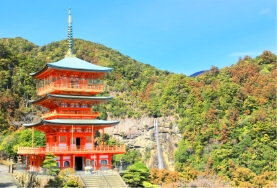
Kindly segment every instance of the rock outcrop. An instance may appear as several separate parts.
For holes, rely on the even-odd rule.
[[[139,119],[130,118],[126,119],[120,119],[120,123],[116,126],[105,130],[107,132],[113,135],[113,137],[119,141],[123,142],[131,148],[136,148],[141,153],[144,160],[146,164],[149,168],[157,168],[157,149],[155,137],[154,133],[154,118],[145,116]],[[166,169],[170,170],[174,170],[174,153],[181,138],[181,134],[179,132],[178,127],[175,121],[174,117],[161,117],[157,118],[159,125],[159,136],[165,167]]]
[[[54,177],[50,176],[42,175],[38,175],[34,173],[28,173],[25,171],[21,171],[15,170],[13,173],[13,175],[16,180],[21,187],[26,188],[41,188],[45,187],[48,183],[50,179],[54,179]]]

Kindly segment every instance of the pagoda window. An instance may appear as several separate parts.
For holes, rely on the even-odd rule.
[[[69,167],[70,166],[70,162],[68,161],[64,161],[64,167]]]
[[[107,165],[108,164],[107,160],[101,160],[100,163],[102,165]]]
[[[70,106],[72,109],[74,107],[74,103],[71,103]]]
[[[50,82],[49,76],[46,80],[46,83],[47,85],[51,83]]]
[[[59,142],[66,142],[66,136],[61,136],[58,138],[60,138]]]
[[[63,107],[67,107],[67,103],[62,102],[61,105]]]
[[[90,159],[86,159],[86,166],[90,166]]]
[[[93,83],[93,79],[89,79],[88,85],[91,86]]]
[[[77,81],[79,80],[75,81],[74,86],[75,84],[75,88],[78,88],[79,82]]]
[[[95,162],[95,160],[91,160],[91,165],[94,166]]]
[[[82,108],[88,108],[88,105],[83,103],[82,106]]]
[[[38,87],[42,87],[43,86],[43,82],[44,81],[40,80],[38,82]]]
[[[75,81],[71,80],[71,88],[74,88],[74,82]]]
[[[41,80],[40,79],[37,83],[37,88],[39,88],[43,86],[43,81]]]
[[[75,105],[78,109],[79,107],[79,103],[76,103]]]

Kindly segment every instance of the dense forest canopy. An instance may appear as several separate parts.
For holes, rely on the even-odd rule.
[[[176,170],[186,182],[195,179],[198,175],[209,174],[215,174],[223,179],[232,182],[234,186],[250,185],[260,186],[270,184],[275,178],[277,150],[276,135],[276,55],[268,51],[264,51],[260,56],[253,58],[248,56],[241,58],[233,65],[220,70],[214,66],[208,71],[196,77],[188,77],[182,74],[174,74],[167,71],[161,71],[149,65],[141,63],[112,49],[99,44],[74,38],[74,50],[78,58],[100,65],[115,68],[106,78],[107,90],[103,95],[111,94],[115,98],[107,104],[96,107],[102,112],[100,118],[141,118],[145,116],[173,116],[182,134],[182,138],[175,153]],[[67,44],[65,40],[51,43],[41,47],[21,38],[0,39],[0,129],[1,133],[0,140],[3,144],[7,135],[21,127],[22,123],[31,121],[41,113],[37,108],[28,104],[28,99],[37,99],[34,81],[28,74],[40,70],[46,62],[53,62],[63,58],[67,49]],[[4,150],[0,145],[0,149]]]

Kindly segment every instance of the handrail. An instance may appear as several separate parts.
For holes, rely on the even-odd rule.
[[[110,188],[112,187],[104,175],[100,169],[100,173],[102,177],[104,177],[105,180]]]
[[[64,147],[60,146],[56,146],[38,147],[18,147],[18,154],[36,154],[49,152],[58,153],[62,152],[62,153],[66,152],[70,153],[71,152],[79,153],[86,152],[107,152],[105,153],[114,152],[125,152],[125,145],[116,145],[114,146],[97,146],[93,148],[88,148],[84,146],[83,147],[71,146],[66,146]]]
[[[116,174],[121,181],[122,181],[125,186],[126,188],[127,186],[125,182],[121,177],[119,174],[119,173],[116,172]]]
[[[81,175],[74,175],[78,177],[78,182],[79,180],[82,185],[83,188],[85,185],[81,177],[79,176]]]
[[[68,109],[70,108],[66,109],[59,108],[47,113],[45,113],[41,116],[44,118],[46,118],[54,116],[66,116],[71,115],[72,117],[76,116],[91,117],[99,116],[99,112],[95,112],[90,110],[90,108],[88,111],[85,107],[84,110],[80,109],[70,109],[72,110]]]
[[[81,84],[65,83],[57,83],[53,82],[51,83],[50,83],[40,87],[37,87],[37,91],[41,91],[46,89],[49,88],[53,87],[54,88],[68,88],[73,89],[71,88],[78,89],[87,89],[102,90],[104,88],[104,84],[100,83],[101,84]]]

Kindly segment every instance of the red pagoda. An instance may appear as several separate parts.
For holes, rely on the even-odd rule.
[[[83,170],[87,167],[93,170],[106,170],[112,168],[112,156],[115,154],[121,154],[125,153],[125,145],[119,145],[109,146],[104,144],[104,129],[116,125],[120,121],[112,121],[98,120],[99,112],[95,112],[91,110],[93,106],[109,101],[113,97],[100,97],[95,95],[104,91],[104,85],[103,80],[104,76],[112,70],[112,68],[103,67],[87,62],[76,57],[72,51],[73,42],[72,31],[72,20],[69,8],[68,23],[68,45],[69,49],[65,58],[57,62],[47,63],[43,69],[35,73],[30,74],[37,80],[37,93],[41,98],[37,100],[31,101],[33,104],[42,106],[47,108],[48,112],[43,114],[40,122],[28,124],[24,124],[23,126],[44,132],[46,137],[46,147],[18,147],[18,154],[26,157],[26,167],[28,163],[30,166],[29,170],[34,171],[40,171],[44,160],[47,153],[52,153],[57,156],[56,161],[61,169],[70,167],[76,170]],[[95,139],[97,130],[102,134],[102,140],[96,145]]]

